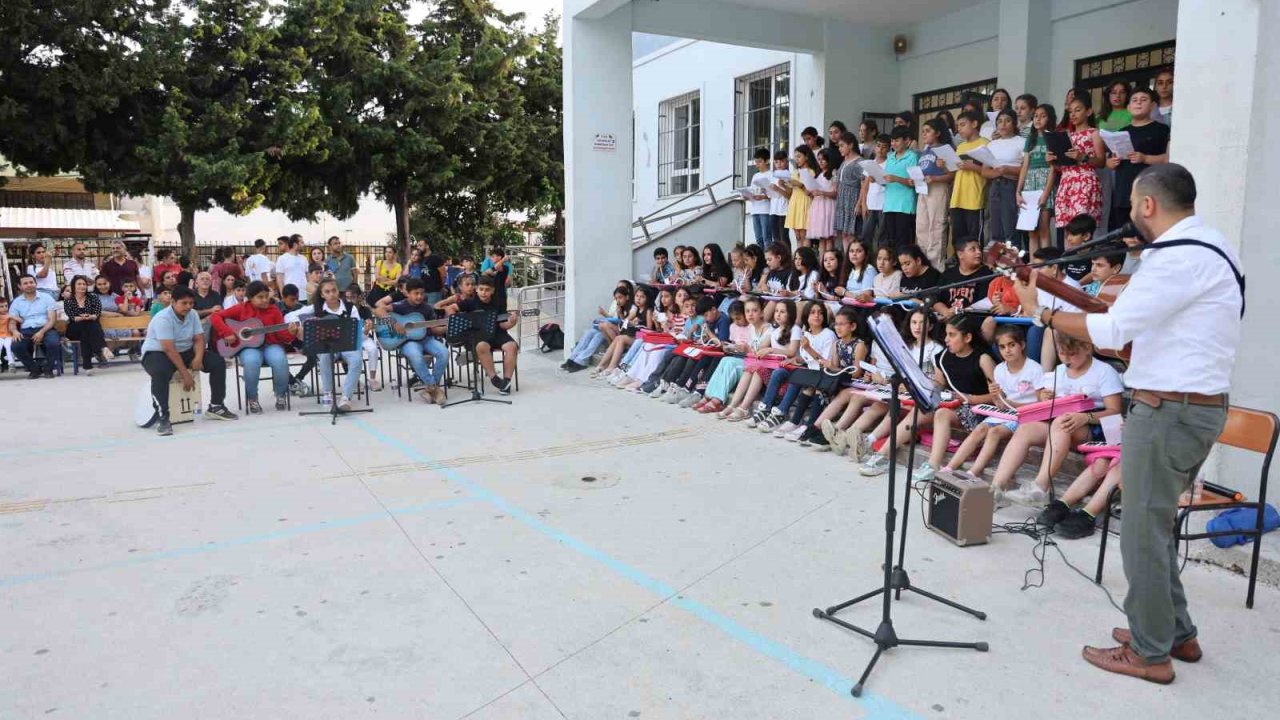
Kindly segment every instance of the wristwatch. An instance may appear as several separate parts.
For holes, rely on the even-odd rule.
[[[1048,308],[1038,305],[1032,310],[1031,317],[1032,323],[1037,327],[1044,328],[1045,326],[1042,320],[1043,313]]]

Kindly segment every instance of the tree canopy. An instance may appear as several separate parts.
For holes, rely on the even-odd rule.
[[[343,219],[355,212],[362,194],[371,193],[394,208],[399,239],[406,240],[410,227],[462,245],[495,237],[509,212],[558,213],[563,194],[560,136],[560,60],[555,17],[548,15],[541,30],[527,31],[522,16],[500,13],[489,0],[437,0],[417,26],[407,22],[408,0],[53,0],[6,0],[0,12],[0,154],[32,173],[79,172],[91,191],[172,197],[183,212],[179,229],[185,246],[194,245],[196,212],[216,206],[237,214],[262,206],[281,210],[294,220],[313,220],[322,211]]]

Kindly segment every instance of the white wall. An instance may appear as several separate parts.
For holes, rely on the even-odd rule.
[[[733,172],[735,97],[736,78],[783,63],[792,64],[792,132],[796,138],[805,125],[821,123],[821,116],[815,117],[814,105],[821,102],[813,86],[814,73],[810,56],[793,53],[726,45],[701,41],[683,41],[635,62],[633,74],[633,106],[635,114],[635,152],[636,182],[632,217],[640,217],[668,203],[671,199],[658,197],[658,108],[663,101],[694,90],[700,91],[702,132],[701,151],[703,183],[709,183]],[[800,59],[806,59],[802,69]]]
[[[1050,70],[1050,87],[1007,88],[1014,96],[1028,90],[1061,109],[1061,100],[1074,79],[1074,61],[1081,58],[1171,40],[1176,35],[1178,0],[1041,0],[1051,3]],[[1000,0],[990,0],[971,8],[917,23],[906,30],[910,45],[910,51],[899,58],[900,78],[897,110],[910,108],[914,94],[997,76],[999,48],[998,32]]]
[[[1054,0],[1052,7],[1052,26],[1051,85],[1048,95],[1041,101],[1053,103],[1061,115],[1061,103],[1072,83],[1074,75],[1074,64],[1077,59],[1175,39],[1177,28],[1178,0],[1132,0],[1125,2],[1101,0]]]

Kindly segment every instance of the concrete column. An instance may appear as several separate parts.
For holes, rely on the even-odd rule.
[[[631,276],[631,187],[633,144],[631,135],[632,107],[631,8],[625,5],[600,18],[591,18],[569,15],[564,24],[564,148],[565,156],[567,301],[564,330],[569,343],[595,315],[596,306],[608,304],[616,280]]]
[[[1000,0],[999,9],[997,70],[999,86],[1006,88],[1014,97],[1027,91],[1045,99],[1050,89],[1050,63],[1052,30],[1050,0]]]
[[[818,73],[823,104],[822,113],[824,125],[822,132],[833,120],[843,120],[854,134],[864,112],[896,112],[905,108],[898,107],[899,68],[892,47],[892,39],[897,31],[891,28],[852,24],[828,19],[824,26],[824,51],[815,56],[815,68]]]
[[[1274,119],[1280,108],[1280,85],[1270,80],[1280,76],[1280,45],[1267,41],[1280,31],[1280,4],[1267,0],[1181,0],[1178,11],[1174,117],[1170,159],[1187,167],[1197,180],[1197,212],[1207,224],[1219,230],[1237,248],[1249,280],[1247,313],[1233,377],[1232,404],[1275,411],[1280,405],[1280,397],[1275,372],[1275,358],[1280,350],[1280,336],[1275,333],[1274,310],[1280,306],[1280,286],[1268,278],[1280,264],[1280,246],[1274,240],[1275,227],[1280,227],[1280,205],[1275,202],[1275,188],[1280,186],[1280,167],[1268,152],[1280,139]],[[1258,486],[1258,457],[1227,451],[1216,468],[1224,481],[1252,495]]]

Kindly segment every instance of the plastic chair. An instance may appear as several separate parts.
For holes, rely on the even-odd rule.
[[[1196,498],[1181,506],[1175,522],[1174,537],[1176,542],[1204,539],[1232,535],[1243,535],[1253,540],[1246,601],[1246,608],[1252,609],[1254,605],[1257,571],[1259,563],[1270,466],[1280,434],[1280,419],[1272,412],[1233,406],[1228,409],[1226,425],[1217,440],[1219,444],[1250,451],[1263,455],[1257,500],[1201,500]],[[1235,508],[1256,509],[1256,525],[1248,529],[1193,533],[1182,532],[1191,513],[1228,510]],[[1111,508],[1119,489],[1112,491],[1104,513],[1101,543],[1094,582],[1101,584],[1111,516]]]

